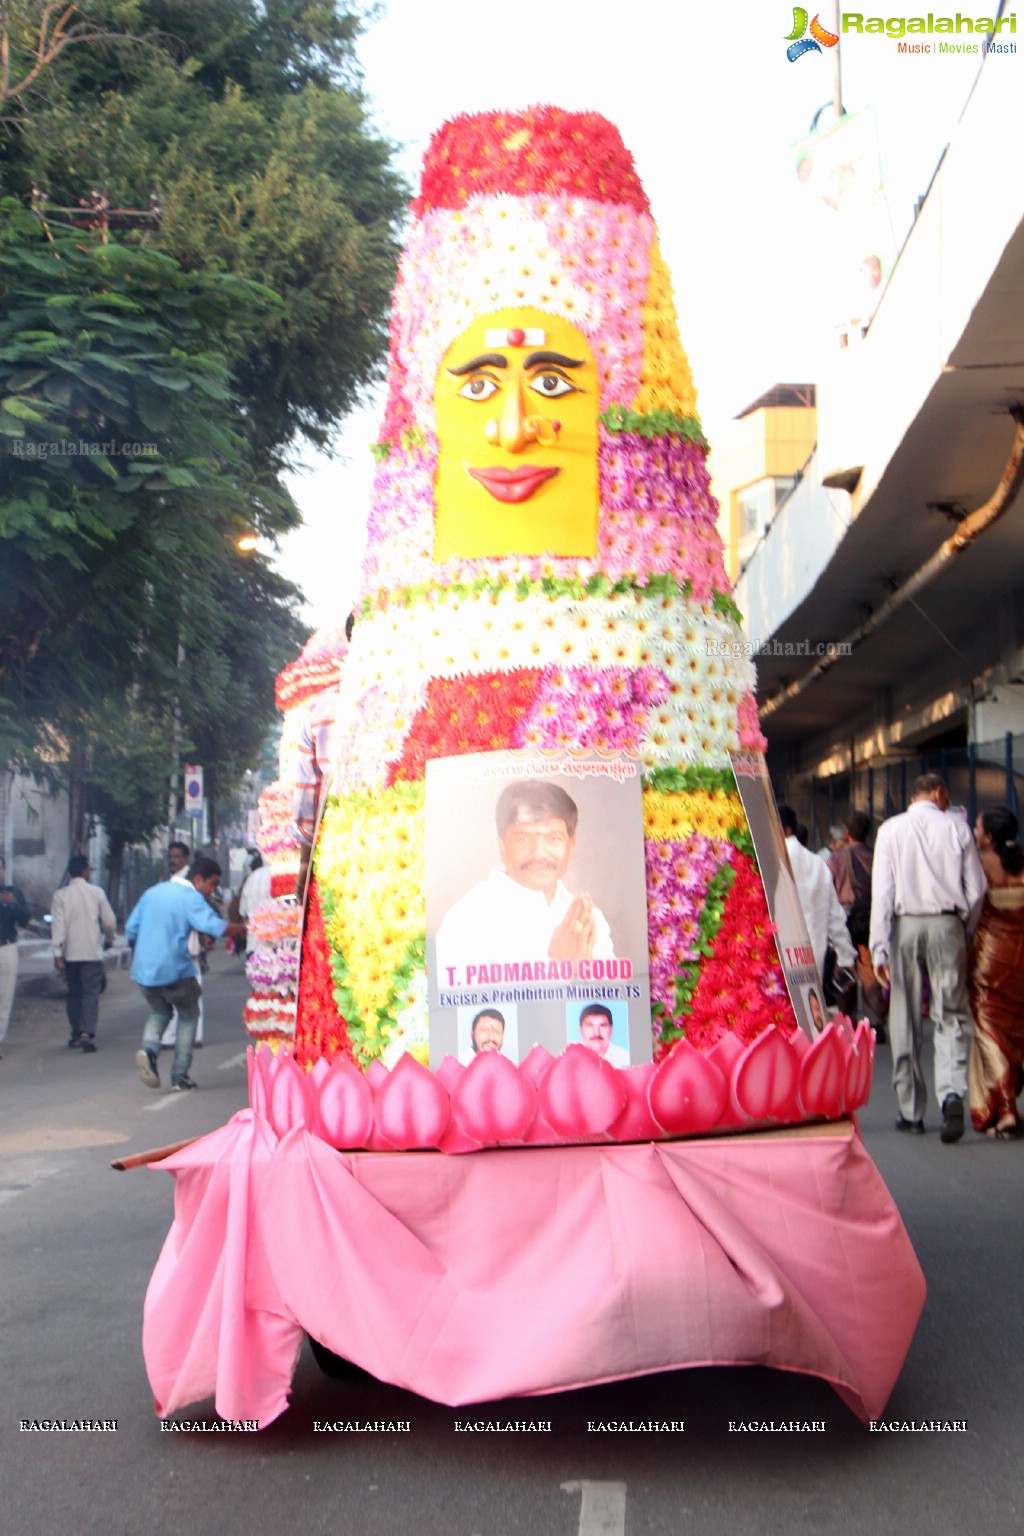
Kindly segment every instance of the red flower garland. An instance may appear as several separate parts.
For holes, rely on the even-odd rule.
[[[307,643],[299,657],[287,665],[277,676],[275,687],[275,699],[278,710],[284,712],[313,697],[328,688],[338,686],[348,647],[344,627],[316,632]]]
[[[294,1056],[302,1067],[310,1066],[323,1056],[330,1060],[340,1055],[356,1064],[346,1025],[335,1004],[328,944],[317,883],[314,878],[310,883],[300,966]]]
[[[788,1037],[797,1026],[782,974],[772,924],[761,879],[750,857],[737,852],[734,859],[735,878],[726,899],[721,925],[715,938],[713,953],[703,961],[689,1016],[684,1021],[687,1041],[701,1051],[709,1050],[725,1033],[733,1033],[747,1045],[774,1024]]]
[[[524,669],[514,672],[485,672],[459,678],[435,678],[429,684],[425,703],[415,715],[401,755],[388,774],[388,786],[398,781],[418,782],[424,778],[427,759],[496,751],[512,748],[514,726],[535,700],[541,675],[538,669]]]
[[[460,116],[444,124],[432,138],[425,157],[419,197],[411,204],[414,218],[433,208],[462,208],[471,197],[497,194],[583,197],[606,203],[622,204],[647,214],[650,206],[631,157],[617,129],[606,118],[591,112],[574,113],[541,104],[519,112],[490,112]]]

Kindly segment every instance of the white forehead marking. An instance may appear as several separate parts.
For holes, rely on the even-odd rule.
[[[509,340],[510,329],[493,329],[485,332],[485,345],[490,346],[507,346],[511,344]],[[545,330],[537,328],[522,330],[523,340],[522,345],[535,347],[544,345],[547,339]]]

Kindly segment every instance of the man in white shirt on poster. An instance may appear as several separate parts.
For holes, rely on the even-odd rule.
[[[612,1037],[614,1025],[612,1011],[607,1005],[600,1003],[585,1004],[578,1019],[581,1042],[612,1067],[627,1067],[631,1064],[628,1051],[613,1042]]]
[[[563,882],[575,849],[579,809],[565,790],[552,781],[527,779],[511,782],[500,794],[495,811],[501,865],[448,909],[437,932],[436,949],[438,979],[442,986],[459,984],[466,966],[484,962],[610,959],[615,955],[608,923],[587,892],[573,895]]]

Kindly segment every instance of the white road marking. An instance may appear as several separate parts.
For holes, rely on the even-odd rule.
[[[5,1174],[13,1179],[9,1185],[0,1189],[0,1206],[35,1188],[38,1183],[62,1171],[62,1165],[33,1159],[25,1159],[5,1164]]]
[[[247,1051],[243,1050],[239,1054],[220,1064],[218,1070],[226,1070],[245,1065],[247,1058]]]
[[[578,1536],[624,1536],[625,1530],[626,1492],[627,1485],[623,1482],[580,1481],[562,1484],[564,1492],[581,1492],[581,1505]]]
[[[6,1189],[0,1189],[0,1206],[12,1201],[32,1187],[28,1184]]]
[[[143,1106],[143,1111],[154,1112],[159,1112],[167,1109],[179,1100],[186,1101],[190,1095],[186,1093],[178,1094],[172,1094],[168,1092],[157,1101]]]

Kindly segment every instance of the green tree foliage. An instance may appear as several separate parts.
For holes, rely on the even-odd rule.
[[[138,693],[128,690],[119,697],[109,696],[87,704],[81,713],[80,728],[88,746],[83,758],[83,797],[86,814],[101,817],[110,841],[112,858],[116,861],[125,846],[146,839],[165,819],[167,811],[167,769],[175,746],[172,721],[162,712],[147,707]]]
[[[381,367],[405,188],[389,166],[392,147],[370,127],[353,54],[361,17],[331,0],[0,0],[0,198],[0,359],[0,729],[22,752],[83,762],[95,804],[116,836],[140,837],[157,806],[156,763],[175,754],[202,761],[216,793],[253,761],[273,714],[273,676],[304,638],[292,615],[296,595],[258,555],[243,560],[235,545],[243,529],[272,542],[297,519],[279,476],[301,439],[321,445]],[[90,229],[72,213],[96,188],[114,209],[147,210],[156,193],[161,219],[118,220]],[[38,187],[46,187],[41,220],[25,211]]]
[[[9,736],[25,761],[80,764],[93,790],[92,810],[101,811],[114,840],[142,838],[163,819],[176,755],[208,749],[212,781],[226,783],[258,751],[273,707],[273,676],[303,639],[291,606],[297,594],[257,556],[243,557],[236,544],[243,530],[272,538],[294,524],[298,514],[273,477],[257,472],[248,448],[245,417],[230,385],[223,351],[246,315],[280,307],[269,291],[228,275],[188,274],[162,253],[44,227],[17,206],[5,206],[0,232],[0,684]]]
[[[0,0],[0,123],[23,127],[31,102],[47,83],[59,60],[70,50],[130,44],[132,26],[137,20],[138,0],[104,0],[99,7],[82,7],[73,0]]]
[[[0,145],[0,185],[26,198],[33,183],[47,186],[51,199],[69,205],[99,187],[118,208],[146,209],[152,192],[158,193],[163,217],[148,241],[190,270],[222,270],[265,283],[283,297],[281,310],[239,330],[231,357],[234,375],[250,416],[254,451],[276,466],[298,433],[320,446],[381,368],[397,251],[396,235],[408,191],[390,167],[391,145],[372,131],[358,86],[353,49],[360,19],[328,0],[87,0],[78,8],[104,36],[93,46],[68,48],[21,101],[20,129]],[[23,10],[43,0],[16,0]]]
[[[250,527],[272,537],[296,523],[297,513],[274,479],[254,474],[238,402],[231,389],[219,339],[237,329],[242,313],[275,307],[273,294],[229,276],[188,275],[162,254],[44,230],[32,216],[10,205],[0,232],[0,533],[5,555],[0,576],[0,676],[18,676],[30,699],[40,684],[28,678],[55,644],[65,656],[66,630],[85,600],[94,632],[87,656],[104,668],[114,668],[125,651],[137,654],[163,589],[190,585],[209,562],[218,563],[224,546]]]

